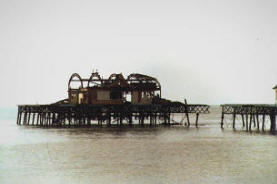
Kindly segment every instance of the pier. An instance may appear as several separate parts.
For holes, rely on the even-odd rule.
[[[275,133],[276,129],[276,124],[277,106],[273,104],[225,104],[221,105],[222,110],[221,119],[221,128],[223,128],[224,124],[224,119],[225,115],[231,115],[232,117],[232,126],[234,130],[236,126],[236,121],[237,117],[241,118],[242,126],[246,131],[252,131],[254,127],[255,128],[259,131],[260,129],[265,132],[265,127],[266,119],[269,119],[270,125],[270,132]]]
[[[191,122],[190,121],[189,114],[196,114],[195,126],[198,126],[199,115],[209,113],[209,106],[201,104],[185,104],[178,102],[172,102],[169,104],[164,105],[154,104],[142,105],[128,104],[106,105],[84,104],[61,104],[39,105],[19,105],[18,108],[17,124],[20,125],[36,126],[49,127],[88,127],[93,125],[100,126],[110,126],[114,125],[118,126],[127,125],[131,126],[136,123],[142,126],[146,124],[151,125],[172,125],[171,117],[173,113],[183,114],[186,119],[186,126],[190,126]]]
[[[167,99],[161,98],[161,85],[157,79],[153,77],[136,73],[132,73],[125,79],[122,73],[116,74],[112,74],[107,78],[101,77],[98,72],[93,71],[89,78],[83,78],[77,73],[72,74],[68,82],[68,98],[64,99],[52,104],[44,105],[18,105],[17,125],[28,125],[50,127],[61,127],[74,126],[78,127],[95,125],[100,126],[108,126],[117,125],[117,126],[138,124],[142,126],[146,124],[153,125],[161,124],[165,125],[178,124],[183,124],[186,118],[186,126],[190,126],[190,121],[189,114],[195,114],[195,125],[198,126],[199,115],[209,113],[209,106],[202,104],[187,104],[186,99],[184,103],[171,101]],[[172,122],[172,117],[175,113],[184,115],[180,122]]]

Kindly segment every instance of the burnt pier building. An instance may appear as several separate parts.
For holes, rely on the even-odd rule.
[[[209,106],[204,104],[190,104],[179,102],[173,102],[162,97],[161,85],[157,79],[153,77],[136,73],[131,74],[125,78],[121,73],[117,74],[112,74],[107,78],[101,77],[98,72],[94,72],[87,78],[83,78],[77,73],[72,74],[68,82],[68,98],[51,104],[35,105],[18,105],[17,125],[28,125],[52,127],[87,126],[97,125],[102,126],[122,125],[126,124],[131,126],[134,124],[138,124],[142,126],[146,124],[153,125],[161,124],[166,125],[172,124],[171,115],[177,113],[183,115],[182,122],[186,121],[186,126],[190,126],[190,119],[189,114],[195,114],[195,124],[198,125],[198,121],[199,115],[209,113]]]

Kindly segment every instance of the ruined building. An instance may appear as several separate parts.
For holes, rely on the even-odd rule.
[[[159,82],[156,78],[145,75],[135,73],[131,74],[125,79],[122,74],[114,74],[110,75],[107,79],[102,78],[97,72],[93,72],[89,78],[83,79],[79,74],[75,73],[70,77],[68,85],[68,103],[73,104],[121,104],[125,103],[140,104],[151,104],[154,99],[159,99],[161,96],[161,86]]]

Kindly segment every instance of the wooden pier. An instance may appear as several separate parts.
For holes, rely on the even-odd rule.
[[[225,104],[221,105],[222,110],[221,121],[221,128],[223,128],[224,124],[224,116],[227,115],[232,115],[232,120],[233,118],[232,126],[234,130],[236,126],[236,121],[237,117],[240,117],[242,121],[242,127],[247,131],[252,131],[253,127],[257,129],[259,131],[260,129],[265,132],[265,127],[266,119],[270,119],[270,132],[275,133],[276,129],[276,121],[277,109],[277,105],[271,104]]]
[[[157,104],[137,105],[133,104],[107,105],[85,104],[61,104],[39,105],[19,105],[18,108],[17,124],[20,125],[41,126],[46,127],[68,127],[72,126],[79,127],[85,127],[95,125],[97,126],[128,125],[132,126],[135,122],[142,126],[145,124],[154,125],[160,124],[169,125],[171,124],[170,118],[173,113],[179,113],[184,114],[184,119],[186,116],[187,126],[190,126],[189,114],[195,113],[196,117],[195,125],[198,126],[199,115],[209,113],[209,106],[201,104],[185,104],[178,102],[172,102],[165,105]]]

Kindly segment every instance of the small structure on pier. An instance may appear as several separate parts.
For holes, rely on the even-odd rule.
[[[135,122],[132,120],[138,120],[137,123],[143,126],[148,121],[150,125],[163,124],[168,126],[171,122],[172,113],[177,113],[184,114],[181,125],[186,116],[187,120],[186,126],[190,126],[189,114],[192,113],[196,114],[195,124],[198,125],[198,118],[201,113],[209,113],[209,106],[204,104],[190,104],[178,102],[174,102],[161,98],[161,86],[158,80],[153,77],[136,73],[131,74],[125,79],[122,74],[112,74],[106,79],[101,77],[97,72],[93,72],[89,78],[81,78],[80,74],[74,73],[70,78],[68,84],[68,98],[52,104],[40,105],[19,105],[18,110],[17,125],[56,126],[62,127],[67,126],[90,126],[94,124],[102,126],[102,125],[111,126],[112,124],[121,125],[125,123],[132,126]]]

